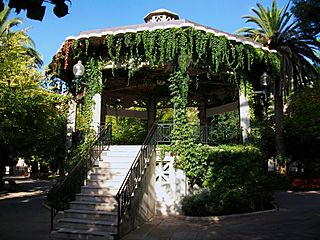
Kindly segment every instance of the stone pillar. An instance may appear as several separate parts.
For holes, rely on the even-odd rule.
[[[239,107],[240,123],[242,138],[243,143],[248,143],[248,135],[250,132],[250,110],[248,100],[245,95],[245,94],[241,92],[241,89],[239,92]]]
[[[93,100],[92,113],[93,113],[92,118],[91,126],[97,134],[98,133],[99,133],[100,122],[101,114],[101,94],[97,93],[93,96]]]
[[[150,99],[148,102],[147,110],[148,118],[148,131],[150,131],[155,121],[156,117],[156,103],[154,99]]]

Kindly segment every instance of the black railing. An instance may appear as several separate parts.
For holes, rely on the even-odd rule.
[[[135,190],[139,184],[148,166],[154,150],[157,143],[157,124],[155,124],[149,132],[138,153],[125,178],[116,196],[118,204],[118,230],[117,235],[119,239],[119,231],[121,220],[127,209],[130,207],[133,194]]]
[[[221,144],[237,144],[241,143],[241,132],[240,128],[230,126],[221,128],[214,125],[209,124],[203,125],[198,125],[190,124],[190,128],[193,134],[193,137],[196,142],[209,145],[214,146]],[[173,124],[169,123],[165,123],[163,124],[158,124],[157,135],[157,143],[162,144],[167,144],[171,143],[171,135],[173,127]]]
[[[69,173],[61,181],[54,185],[48,194],[48,201],[51,207],[51,231],[54,227],[54,218],[58,212],[64,210],[68,209],[71,201],[75,200],[75,195],[81,191],[81,185],[82,187],[87,179],[89,170],[93,167],[95,161],[100,160],[101,153],[104,149],[109,147],[111,143],[112,139],[112,126],[110,123],[107,127],[99,129],[99,132],[92,142],[88,146],[88,150],[79,156],[79,160]]]

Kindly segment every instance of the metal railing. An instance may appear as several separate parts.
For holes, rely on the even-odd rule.
[[[118,211],[117,238],[119,239],[121,221],[124,215],[131,205],[133,199],[133,195],[146,171],[151,158],[157,144],[167,144],[171,143],[172,137],[173,124],[167,123],[163,124],[154,124],[154,125],[146,138],[127,174],[116,196],[118,204]],[[228,128],[220,129],[212,125],[190,125],[193,136],[195,141],[200,143],[213,145],[224,144],[233,144],[240,143],[240,129]]]
[[[194,140],[199,143],[206,144],[213,146],[221,144],[237,144],[241,143],[241,132],[240,128],[230,127],[226,127],[222,128],[214,125],[209,124],[203,125],[198,125],[190,124],[190,130],[192,131]],[[171,140],[171,135],[174,124],[170,123],[165,123],[163,124],[158,124],[158,128],[157,130],[158,134],[157,143],[162,144],[170,144],[172,139]]]
[[[93,141],[88,145],[88,150],[79,156],[79,160],[69,173],[61,181],[54,185],[48,194],[48,202],[50,203],[51,211],[51,231],[54,227],[54,218],[58,212],[64,210],[68,209],[71,201],[75,200],[75,195],[81,191],[81,188],[84,184],[87,179],[89,170],[93,167],[95,161],[100,159],[102,151],[110,146],[112,139],[112,126],[110,123],[107,127],[99,129],[99,132]]]
[[[132,197],[135,190],[139,184],[143,176],[146,171],[148,166],[154,150],[157,143],[157,124],[154,124],[152,128],[149,132],[138,153],[125,178],[117,194],[116,193],[116,197],[118,204],[118,227],[117,236],[119,239],[120,226],[121,220],[126,211],[131,203]]]

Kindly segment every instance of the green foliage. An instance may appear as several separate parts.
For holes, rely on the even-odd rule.
[[[133,33],[127,33],[115,36],[106,34],[104,44],[98,49],[87,40],[69,40],[65,43],[65,47],[55,56],[55,60],[51,66],[54,71],[58,69],[62,66],[68,66],[67,62],[80,57],[88,59],[92,57],[101,58],[106,61],[112,61],[113,65],[121,64],[129,70],[129,78],[134,75],[135,71],[139,69],[139,65],[143,62],[148,62],[149,68],[157,67],[163,65],[166,61],[180,67],[184,72],[186,69],[187,58],[194,65],[201,65],[205,61],[208,68],[215,72],[219,72],[223,66],[230,69],[234,72],[238,69],[249,69],[253,61],[259,61],[266,62],[273,56],[278,57],[274,54],[271,54],[254,48],[248,45],[239,44],[228,40],[224,37],[214,35],[214,34],[196,30],[190,27],[184,28],[175,28]]]
[[[238,30],[239,33],[256,41],[261,42],[264,46],[277,51],[279,55],[277,68],[272,55],[268,55],[268,60],[266,60],[268,66],[273,65],[273,69],[268,69],[273,71],[274,79],[274,92],[275,102],[274,100],[275,122],[276,154],[279,156],[286,156],[285,147],[283,127],[283,105],[284,97],[304,86],[310,83],[310,80],[314,79],[317,75],[315,67],[311,62],[319,63],[320,61],[315,52],[319,50],[319,44],[314,35],[305,34],[299,30],[299,26],[297,21],[292,21],[292,14],[288,11],[289,7],[289,2],[285,7],[281,8],[277,6],[277,1],[273,0],[272,7],[264,7],[259,3],[257,3],[257,9],[252,10],[255,15],[247,15],[243,17],[248,23],[252,23],[256,26],[243,28]]]
[[[265,157],[270,158],[275,156],[276,155],[275,144],[275,140],[274,135],[275,137],[274,121],[272,118],[264,119],[259,118],[261,119],[258,119],[252,123],[251,131],[249,135],[249,140],[252,145],[260,149],[264,155]]]
[[[147,123],[148,122],[133,118],[113,117],[108,116],[107,119],[107,123],[111,122],[112,124],[112,142],[113,144],[136,145],[142,144],[147,135]]]
[[[272,193],[268,184],[268,180],[263,171],[263,165],[262,154],[257,148],[250,146],[229,146],[224,145],[216,147],[210,148],[207,159],[199,159],[198,164],[198,169],[194,168],[190,169],[192,172],[196,169],[198,175],[199,181],[203,180],[203,185],[209,189],[187,197],[182,201],[183,211],[188,215],[216,215],[238,213],[260,210],[271,207]],[[186,174],[190,174],[189,170]]]
[[[317,0],[293,0],[293,5],[291,9],[291,10],[295,16],[299,23],[299,27],[306,33],[315,36],[319,34],[320,30],[320,17],[318,13],[320,12],[320,8],[319,1]]]
[[[223,70],[229,70],[236,73],[242,70],[249,70],[253,62],[255,61],[273,65],[278,60],[277,55],[257,49],[249,45],[244,45],[227,39],[223,36],[216,36],[215,34],[196,30],[191,27],[177,28],[163,29],[133,33],[126,33],[122,35],[106,35],[104,43],[97,47],[88,40],[67,40],[62,50],[55,56],[55,60],[51,66],[53,70],[60,69],[62,65],[67,71],[69,61],[73,61],[77,58],[85,59],[89,59],[89,65],[94,58],[99,62],[103,61],[113,64],[113,74],[115,74],[115,69],[119,66],[125,67],[128,72],[128,81],[134,76],[135,72],[141,68],[141,64],[147,64],[150,69],[163,66],[166,63],[170,63],[174,67],[169,80],[170,84],[169,88],[175,110],[174,113],[174,125],[172,135],[173,142],[171,146],[176,155],[176,167],[185,169],[184,165],[194,161],[194,158],[205,157],[206,151],[203,147],[195,144],[195,137],[188,124],[187,113],[186,109],[188,101],[189,86],[191,82],[188,72],[189,63],[194,67],[205,70],[213,74],[218,74]],[[229,80],[238,84],[241,78],[234,77]],[[100,70],[96,65],[95,72]],[[89,106],[90,100],[85,99]],[[84,116],[90,116],[87,112]],[[89,74],[85,79],[90,78]],[[98,82],[93,77],[92,80]]]
[[[320,168],[319,146],[320,142],[320,86],[316,86],[313,88],[307,88],[292,97],[288,107],[288,114],[285,120],[286,139],[288,152],[291,157],[292,161],[298,161],[303,164],[305,171],[304,175],[315,176],[319,176]]]
[[[240,120],[239,111],[235,111],[231,112],[228,112],[223,114],[215,115],[214,115],[211,120],[211,124],[213,124],[216,131],[212,131],[213,133],[217,133],[212,135],[214,139],[209,139],[213,142],[217,144],[215,145],[226,144],[239,143],[240,133]],[[237,130],[239,131],[234,131]]]
[[[23,31],[17,31],[0,38],[0,150],[1,154],[0,165],[1,172],[4,164],[13,165],[17,157],[24,157],[27,161],[33,158],[43,161],[54,163],[61,161],[64,157],[65,123],[63,97],[46,90],[41,87],[42,77],[36,66],[37,59],[29,57],[29,45],[27,44],[30,40]]]
[[[83,100],[84,100],[81,105],[79,104],[77,115],[77,125],[76,129],[82,131],[86,134],[90,134],[91,130],[90,131],[90,126],[92,119],[92,107],[94,103],[93,96],[98,93],[101,94],[102,92],[102,75],[101,68],[104,62],[100,59],[90,58],[86,64],[85,72],[82,78],[84,82],[87,86],[87,90]]]

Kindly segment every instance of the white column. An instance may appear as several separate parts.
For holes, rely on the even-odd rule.
[[[239,92],[239,104],[240,120],[240,124],[242,135],[243,144],[248,142],[248,135],[250,132],[250,112],[248,100],[245,95],[245,94],[241,92],[241,89]]]
[[[94,129],[97,134],[99,129],[100,124],[101,112],[101,94],[97,93],[93,96],[92,117],[91,128],[93,128]]]
[[[73,134],[76,130],[76,112],[77,110],[76,101],[72,100],[71,99],[68,103],[67,121],[67,127],[66,142],[66,146],[68,149],[72,147],[72,138]]]

